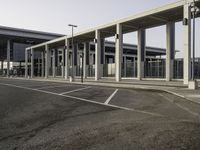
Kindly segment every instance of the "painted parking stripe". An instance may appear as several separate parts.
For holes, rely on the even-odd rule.
[[[193,115],[194,116],[198,116],[199,118],[199,114],[192,111],[186,107],[183,106],[177,103],[176,103],[167,97],[162,94],[159,93],[158,95],[162,97],[168,101],[174,104],[178,107],[187,112]]]
[[[116,89],[111,95],[104,103],[105,104],[109,104],[109,103],[111,100],[115,95],[118,91],[118,89]]]
[[[75,92],[87,89],[92,88],[90,87],[83,87],[85,88],[81,88],[69,91],[61,93],[59,94],[62,95],[63,95]]]
[[[47,91],[35,89],[26,87],[18,86],[19,85],[8,84],[0,83],[0,85],[3,85],[13,87],[24,89],[28,90],[35,91],[48,94],[59,96],[70,98],[75,99],[81,101],[87,102],[100,105],[113,108],[124,110],[129,111],[140,113],[153,116],[159,117],[163,117],[164,116],[159,114],[143,111],[137,110],[129,108],[119,106],[107,104],[107,105],[103,103],[98,102],[89,100],[83,98],[73,97],[75,96],[64,95],[60,95],[60,94]]]

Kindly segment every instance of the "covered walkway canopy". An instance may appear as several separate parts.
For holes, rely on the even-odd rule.
[[[191,77],[191,61],[191,13],[193,0],[180,0],[180,1],[142,13],[135,15],[119,20],[103,25],[98,26],[87,30],[82,32],[77,33],[73,36],[74,42],[73,44],[81,43],[85,43],[89,42],[94,41],[95,45],[95,80],[101,79],[101,62],[102,44],[101,40],[110,37],[115,36],[116,41],[115,60],[116,81],[120,81],[121,77],[121,70],[123,47],[123,34],[138,31],[138,48],[137,57],[138,55],[137,64],[137,77],[140,81],[144,76],[144,63],[145,59],[146,35],[146,29],[163,25],[167,25],[166,29],[167,33],[166,50],[166,80],[170,81],[172,77],[172,65],[174,57],[175,45],[175,22],[184,20],[183,29],[184,35],[183,33],[184,39],[183,43],[184,47],[184,83],[187,84]],[[27,48],[27,50],[42,49],[46,51],[52,48],[57,47],[64,47],[66,51],[65,57],[68,58],[69,57],[68,52],[72,44],[72,36],[66,36],[47,42]],[[65,73],[67,79],[68,77],[68,62],[65,62]],[[195,5],[200,8],[200,0],[195,0]],[[196,13],[196,17],[200,17],[200,13]],[[48,72],[45,76],[48,77]],[[45,57],[48,58],[48,56]]]

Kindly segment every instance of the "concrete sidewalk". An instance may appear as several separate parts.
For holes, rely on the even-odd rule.
[[[153,80],[149,81],[146,80],[140,81],[128,79],[120,81],[121,82],[115,82],[114,80],[108,79],[110,80],[104,79],[102,79],[98,81],[94,81],[94,79],[92,78],[84,79],[84,81],[82,84],[80,77],[73,82],[72,81],[72,84],[80,84],[89,85],[102,86],[120,88],[129,88],[136,89],[155,90],[162,91],[181,97],[193,102],[200,104],[200,88],[199,88],[196,90],[189,90],[187,86],[182,84],[184,83],[180,81],[173,81],[169,82],[163,81],[157,81]],[[49,79],[39,78],[28,79],[22,78],[12,78],[15,79],[27,80],[44,81],[50,82],[65,83],[71,83],[69,80],[67,80],[60,78],[47,78]]]

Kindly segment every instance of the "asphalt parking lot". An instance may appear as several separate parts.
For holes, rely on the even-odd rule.
[[[25,150],[29,149],[34,150],[109,150],[161,150],[171,149],[176,150],[192,150],[200,149],[200,105],[190,102],[186,100],[164,92],[141,90],[92,86],[65,83],[47,82],[28,80],[23,80],[0,78],[0,150]]]

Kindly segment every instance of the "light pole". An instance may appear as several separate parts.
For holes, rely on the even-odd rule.
[[[194,82],[195,78],[195,15],[199,12],[199,8],[195,5],[195,0],[193,0],[193,1],[191,5],[191,10],[193,21],[193,30],[192,34],[193,38],[192,49],[193,53],[192,51],[192,79]]]
[[[73,38],[74,34],[74,28],[79,27],[77,25],[69,24],[68,27],[69,25],[72,29],[72,75],[71,76],[73,81],[74,79],[74,38],[73,40],[74,36]]]

